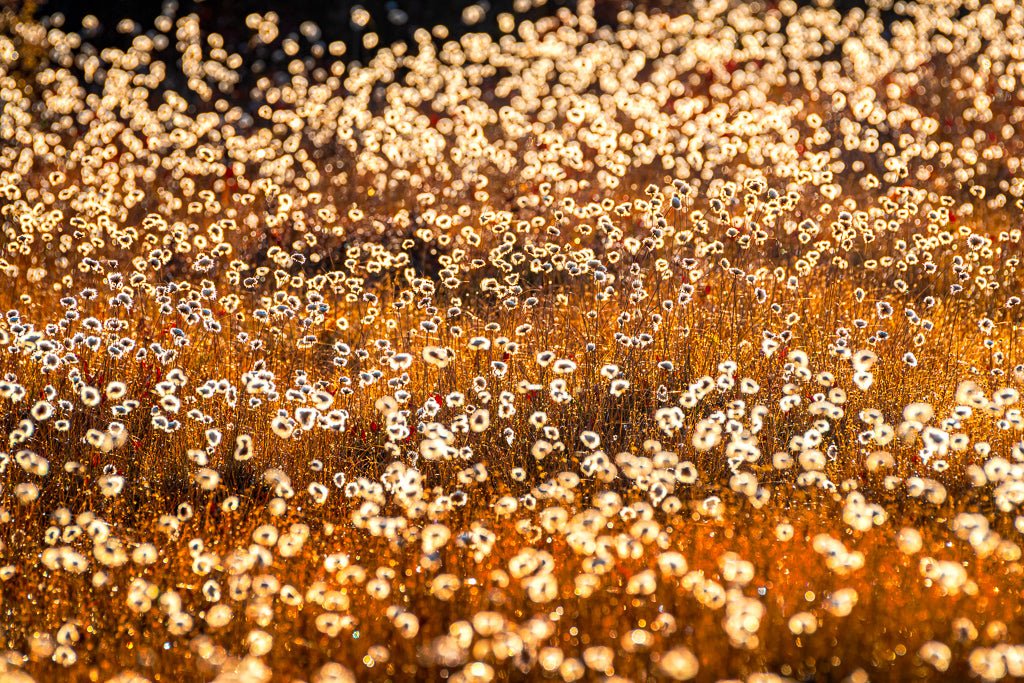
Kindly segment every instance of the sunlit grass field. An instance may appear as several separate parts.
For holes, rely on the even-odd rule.
[[[586,1],[530,19],[526,1],[498,17],[499,36],[472,30],[488,8],[467,8],[461,26],[417,30],[412,41],[381,45],[368,11],[352,9],[359,46],[334,41],[311,21],[290,32],[276,13],[248,15],[239,49],[186,13],[108,27],[124,47],[91,43],[101,26],[8,11],[0,17],[0,425],[0,681],[560,681],[993,680],[1024,676],[1021,550],[1024,454],[1021,234],[1024,227],[1024,6],[1014,2],[881,2],[841,12],[822,3],[697,1],[653,12],[621,10],[611,26]]]

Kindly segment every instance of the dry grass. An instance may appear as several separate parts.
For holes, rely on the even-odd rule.
[[[249,16],[254,42],[280,47],[286,57],[244,97],[234,87],[247,63],[189,17],[117,29],[136,36],[131,49],[97,51],[53,17],[40,24],[5,14],[0,44],[0,203],[4,233],[0,298],[0,399],[8,449],[0,457],[0,640],[3,680],[386,680],[599,679],[633,680],[998,678],[1024,675],[1019,505],[1024,499],[1020,247],[1024,8],[1014,3],[909,3],[887,28],[877,8],[845,14],[787,3],[700,5],[683,13],[619,14],[619,30],[597,25],[586,4],[533,24],[503,15],[500,41],[481,34],[382,48],[368,65],[349,64],[308,25],[303,36],[280,36],[273,17]],[[164,78],[169,53],[188,91]]]

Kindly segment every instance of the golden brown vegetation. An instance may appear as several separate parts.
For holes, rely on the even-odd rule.
[[[500,16],[501,36],[419,31],[414,44],[382,46],[366,65],[344,62],[345,44],[322,41],[315,25],[282,37],[274,15],[248,17],[254,40],[283,50],[284,64],[238,96],[248,63],[190,16],[158,18],[154,29],[121,22],[131,48],[98,50],[54,16],[40,23],[6,16],[0,43],[0,202],[3,232],[0,363],[4,449],[0,460],[0,675],[6,680],[585,680],[998,678],[1024,675],[1021,542],[1024,474],[1021,274],[1024,8],[1010,0],[907,3],[846,12],[782,2],[698,2],[682,13],[620,13],[615,30],[598,24],[588,2],[536,23]]]

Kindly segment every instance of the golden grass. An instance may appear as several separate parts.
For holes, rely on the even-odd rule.
[[[918,3],[846,13],[785,3],[703,3],[675,13],[619,13],[617,30],[595,22],[591,2],[534,23],[503,14],[502,37],[419,32],[413,45],[383,46],[368,65],[349,63],[311,27],[281,37],[274,15],[248,17],[254,40],[285,51],[250,94],[237,89],[250,64],[190,16],[116,28],[134,37],[131,50],[95,50],[54,16],[38,22],[5,14],[0,43],[0,208],[4,234],[0,299],[0,399],[7,446],[0,459],[0,678],[7,680],[743,680],[996,679],[1024,675],[1019,504],[1024,500],[1021,314],[1022,153],[1024,8],[1014,3]]]

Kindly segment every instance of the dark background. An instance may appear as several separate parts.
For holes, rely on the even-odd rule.
[[[46,24],[57,13],[63,15],[62,30],[82,33],[84,40],[96,49],[111,47],[128,48],[134,35],[119,33],[116,25],[124,18],[133,19],[138,32],[155,35],[154,21],[161,13],[174,19],[190,14],[198,15],[203,34],[216,32],[223,37],[225,50],[243,56],[242,80],[228,96],[231,101],[250,110],[261,97],[255,88],[260,76],[269,75],[279,86],[290,79],[286,66],[291,60],[280,47],[283,39],[294,38],[300,45],[298,57],[306,59],[308,67],[323,66],[336,59],[328,54],[309,62],[311,42],[326,45],[339,39],[347,44],[344,61],[366,63],[379,48],[400,41],[410,42],[417,29],[442,25],[448,29],[448,38],[456,38],[468,32],[486,32],[496,37],[500,35],[497,18],[503,12],[512,12],[519,21],[553,15],[563,8],[574,11],[578,0],[530,0],[538,6],[514,13],[515,0],[95,0],[0,0],[0,6],[8,6],[22,13],[31,12]],[[616,27],[619,10],[641,9],[654,12],[686,13],[693,0],[594,0],[596,17],[600,24]],[[264,14],[270,10],[278,14],[279,37],[269,46],[259,41],[245,24],[246,17],[253,12]],[[169,69],[161,88],[188,93],[174,50],[172,28],[168,48],[158,53]],[[468,27],[462,23],[463,10],[474,3],[485,9],[484,19]],[[354,7],[366,8],[371,18],[366,27],[355,26],[350,17]],[[321,34],[314,42],[301,35],[300,24],[310,20],[318,26]],[[867,3],[855,0],[832,0],[830,4],[843,12]],[[362,36],[372,30],[379,38],[377,49],[363,49]],[[95,31],[82,31],[82,19],[91,13],[101,22]],[[754,11],[774,6],[778,0],[753,0]],[[824,4],[831,0],[797,0],[799,4]],[[888,25],[896,15],[890,10],[883,12],[883,19]],[[98,83],[90,83],[86,89],[98,90]],[[206,105],[192,102],[201,109]]]
[[[76,0],[39,0],[34,13],[41,18],[59,12],[65,16],[64,30],[79,30],[83,16],[91,13],[100,20],[101,30],[89,38],[98,47],[129,43],[131,38],[117,35],[114,29],[121,18],[131,18],[139,24],[143,33],[153,29],[153,21],[162,12],[174,17],[195,13],[204,31],[220,33],[225,39],[225,49],[238,52],[253,34],[245,25],[245,17],[253,12],[264,13],[274,10],[279,16],[280,40],[294,33],[297,38],[300,23],[309,20],[319,25],[324,43],[343,39],[348,45],[347,59],[365,59],[369,56],[361,48],[361,35],[369,30],[378,34],[381,47],[400,40],[410,41],[416,29],[444,25],[455,38],[468,31],[498,34],[497,15],[513,11],[513,0],[366,0],[359,1],[297,0],[278,2],[271,0],[99,0],[95,2]],[[559,7],[575,7],[575,0],[548,0],[544,5],[517,16],[536,18],[555,13]],[[469,27],[462,25],[461,18],[463,9],[474,4],[480,5],[486,9],[485,19]],[[367,9],[372,19],[364,29],[351,24],[351,10],[357,6]],[[609,6],[608,17],[614,20],[615,10],[610,8],[624,3],[601,0],[599,4]]]
[[[320,27],[324,41],[343,40],[350,46],[346,59],[364,59],[369,56],[362,50],[359,38],[367,29],[378,33],[381,47],[399,40],[410,40],[416,29],[444,25],[455,38],[468,31],[499,34],[496,17],[501,13],[513,11],[513,0],[270,0],[33,0],[36,15],[42,17],[58,12],[66,16],[65,29],[78,30],[84,16],[91,13],[101,20],[101,32],[89,39],[99,47],[129,42],[127,38],[117,35],[113,28],[121,18],[133,18],[144,31],[152,29],[154,19],[169,6],[177,9],[169,13],[172,17],[195,13],[200,17],[204,31],[215,31],[224,36],[227,50],[239,49],[252,34],[244,25],[245,16],[253,12],[276,11],[280,18],[281,39],[298,32],[299,23],[309,19]],[[617,13],[622,9],[643,9],[651,11],[685,12],[692,3],[688,0],[595,0],[595,14],[600,24],[615,25]],[[576,0],[546,0],[543,5],[516,16],[533,19],[553,14],[560,8],[575,9]],[[487,9],[484,20],[469,27],[462,25],[461,18],[463,9],[476,3]],[[364,30],[351,25],[350,11],[357,6],[365,8],[373,18]],[[831,4],[841,11],[867,6],[863,0],[834,0]],[[0,4],[22,6],[25,0],[0,0]],[[822,0],[798,0],[799,4],[818,4]],[[774,0],[756,0],[759,5],[774,4]]]

